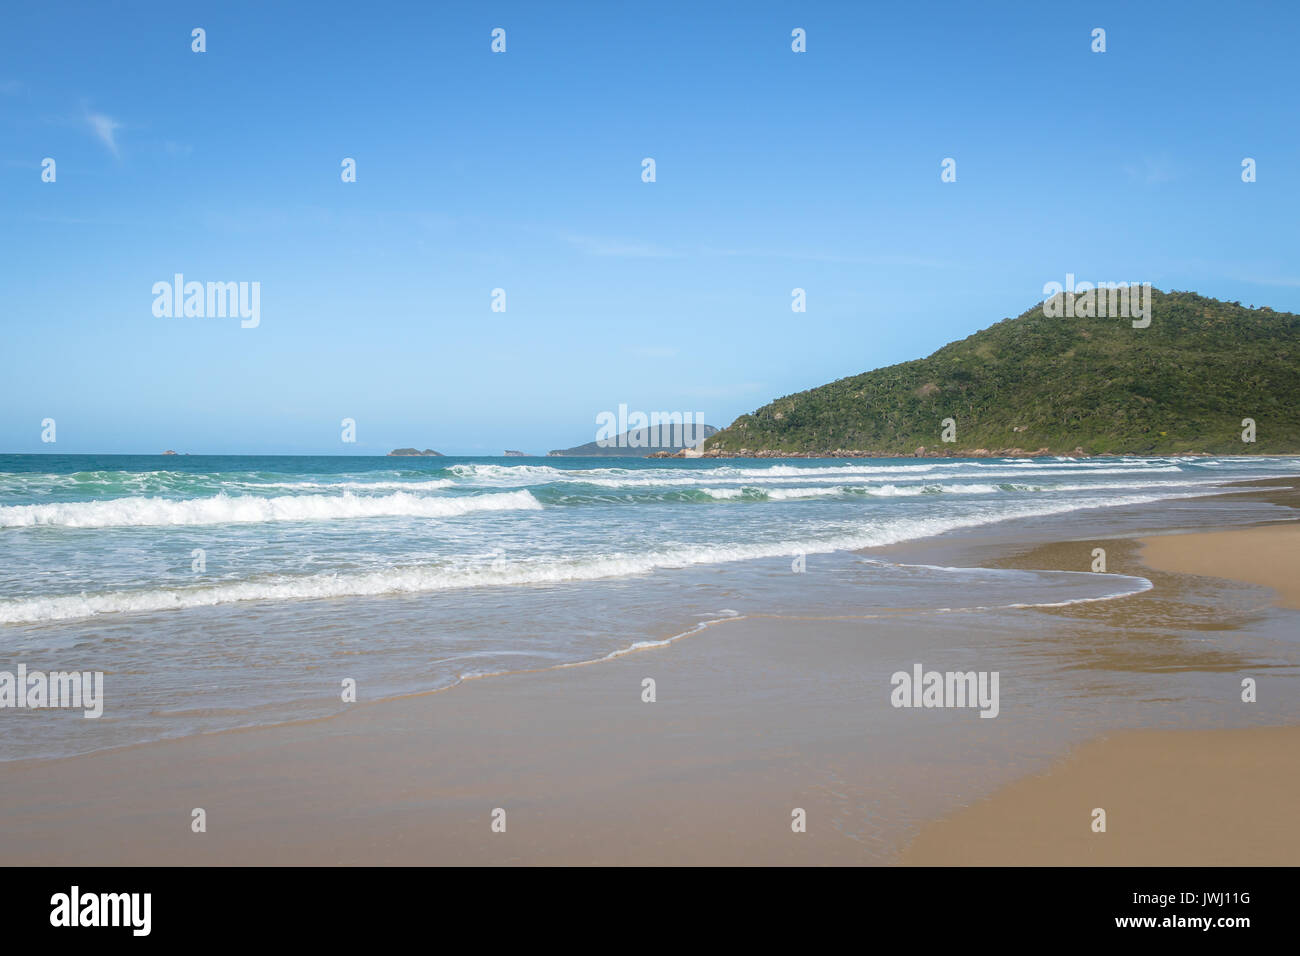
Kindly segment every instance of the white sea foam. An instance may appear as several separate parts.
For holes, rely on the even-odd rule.
[[[748,497],[755,500],[782,501],[808,498],[866,496],[887,498],[929,495],[988,495],[1006,493],[1045,493],[1087,491],[1096,493],[1157,487],[1170,489],[1222,484],[1221,480],[1202,479],[1181,481],[1112,482],[1102,484],[1036,485],[1021,483],[936,483],[900,484],[890,483],[879,485],[849,483],[830,486],[771,487],[749,483],[739,488],[717,488],[703,487],[694,489],[720,500],[732,500]]]
[[[1180,473],[1176,465],[1152,468],[1126,468],[1096,469],[1083,473],[1076,469],[994,470],[987,468],[958,473],[896,475],[874,469],[795,469],[801,473],[794,475],[743,474],[743,469],[700,470],[690,474],[674,471],[642,471],[636,474],[616,477],[597,477],[584,473],[571,473],[563,477],[551,476],[546,483],[574,483],[613,488],[662,487],[696,487],[700,485],[737,484],[751,485],[816,483],[831,480],[843,482],[865,483],[885,481],[897,484],[910,481],[932,482],[938,479],[948,480],[960,478],[977,479],[1001,478],[1022,479],[1071,476],[1090,477],[1097,475],[1144,475],[1156,473]]]
[[[698,489],[701,492],[719,500],[729,500],[741,498],[745,493],[745,489],[741,488],[724,488],[720,489],[703,487]]]
[[[1061,514],[1096,507],[1149,503],[1172,496],[1146,495],[1095,499],[1082,498],[957,515],[885,519],[867,523],[857,532],[817,538],[724,545],[675,544],[641,552],[493,562],[490,566],[423,565],[364,572],[279,576],[193,587],[140,589],[0,601],[0,624],[33,623],[83,618],[106,613],[156,611],[203,607],[243,601],[274,601],[429,592],[454,588],[560,583],[645,574],[664,569],[880,546],[1013,519]],[[1213,492],[1190,492],[1175,497],[1192,497]],[[472,501],[481,499],[422,499],[432,501]]]
[[[294,521],[313,521],[398,516],[435,518],[459,516],[477,512],[542,508],[528,490],[460,497],[421,496],[403,492],[380,496],[343,495],[296,495],[269,497],[217,495],[207,498],[177,500],[153,497],[123,498],[101,501],[22,505],[0,507],[0,528],[47,526],[86,528],[207,525]]]
[[[963,472],[972,477],[998,473],[1012,475],[1028,473],[1071,474],[1175,473],[1181,471],[1179,462],[1171,459],[1133,460],[1043,460],[961,459],[904,465],[884,465],[868,459],[834,464],[749,466],[710,464],[690,468],[678,467],[631,468],[622,467],[566,468],[536,465],[460,464],[451,466],[446,470],[458,479],[521,485],[562,481],[574,481],[598,484],[606,482],[669,483],[683,479],[694,481],[717,479],[802,479],[821,480],[829,476],[853,475],[870,477],[933,476]]]
[[[267,488],[300,489],[305,490],[347,490],[351,491],[402,490],[412,491],[437,490],[455,486],[457,483],[450,479],[431,479],[426,480],[392,481],[346,481],[328,482],[306,481],[264,482],[243,481],[235,483],[242,487],[254,489]]]
[[[844,494],[847,490],[845,486],[819,487],[808,487],[789,488],[769,487],[761,489],[761,493],[769,499],[775,501],[794,500],[809,498],[836,496]],[[864,494],[872,489],[862,488]]]

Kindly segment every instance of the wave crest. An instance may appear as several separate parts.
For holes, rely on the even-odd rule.
[[[379,496],[342,495],[230,496],[223,494],[200,499],[124,498],[93,502],[73,502],[0,507],[0,528],[37,527],[100,528],[150,526],[186,526],[296,521],[314,521],[401,516],[441,518],[486,511],[519,510],[540,510],[543,506],[529,491],[517,491],[458,497],[423,496],[402,492]]]

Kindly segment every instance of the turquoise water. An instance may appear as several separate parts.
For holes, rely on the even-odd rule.
[[[1148,506],[1216,494],[1227,481],[1297,476],[1296,459],[1245,458],[1067,459],[714,460],[0,455],[0,632],[6,668],[104,669],[109,699],[104,719],[83,722],[28,713],[0,743],[0,758],[74,752],[166,736],[288,719],[337,709],[341,678],[356,678],[363,700],[445,686],[468,676],[591,660],[683,633],[705,621],[762,610],[987,607],[1090,601],[1143,590],[1146,580],[1121,575],[928,569],[862,559],[854,549],[1028,521],[1070,526],[1135,513]]]

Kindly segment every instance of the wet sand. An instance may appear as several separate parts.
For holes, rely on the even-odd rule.
[[[1300,804],[1300,728],[1284,727],[1220,731],[1128,732],[1086,744],[1050,772],[1016,782],[985,801],[926,828],[902,856],[902,863],[914,865],[1003,865],[1294,866],[1300,863],[1300,826],[1294,811]],[[1105,810],[1105,832],[1093,831],[1094,809]]]
[[[1211,533],[1172,534],[1143,540],[1142,560],[1151,567],[1186,574],[1223,578],[1266,586],[1277,592],[1279,606],[1300,609],[1300,574],[1296,574],[1300,556],[1300,524],[1287,524]]]
[[[1300,727],[1278,727],[1219,731],[1128,732],[1089,742],[1045,773],[1018,781],[987,799],[926,827],[900,858],[904,864],[919,865],[1300,865],[1300,823],[1294,811],[1300,804]],[[1300,609],[1300,524],[1282,524],[1202,533],[1170,534],[1140,539],[1137,550],[1120,541],[1108,543],[1123,565],[1136,556],[1158,577],[1158,572],[1226,579],[1269,588],[1277,606]],[[1093,831],[1093,810],[1106,810],[1106,833]],[[1264,495],[1276,503],[1294,504],[1294,493]],[[1098,607],[1096,614],[1113,613],[1118,607]],[[1043,561],[1041,553],[1025,559]]]
[[[704,864],[861,863],[878,855],[859,809],[891,798],[862,757],[856,623],[759,620],[723,623],[670,646],[586,666],[477,680],[434,694],[358,706],[340,717],[288,726],[222,733],[58,760],[21,762],[0,767],[0,810],[8,864]],[[902,793],[925,788],[919,771],[900,766],[895,784]],[[207,812],[207,833],[191,833],[191,811],[198,806]],[[796,834],[790,828],[795,807],[808,812],[808,833]],[[641,701],[646,676],[657,680],[655,703]],[[506,810],[506,833],[490,829],[495,808]]]

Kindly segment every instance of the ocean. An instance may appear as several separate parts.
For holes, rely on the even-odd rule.
[[[1178,502],[1220,494],[1229,482],[1300,475],[1300,460],[1287,457],[790,460],[0,455],[0,669],[104,671],[104,717],[47,711],[9,712],[0,759],[58,756],[176,736],[330,715],[341,710],[343,681],[355,681],[360,702],[444,688],[469,678],[590,662],[697,633],[709,622],[748,614],[902,615],[1063,606],[1120,599],[1152,587],[1141,575],[1092,573],[1084,550],[1076,572],[939,567],[899,563],[856,553],[859,549],[957,534],[1005,534],[1008,528],[1047,528],[1051,536],[1132,535],[1175,525]],[[1224,525],[1273,517],[1265,504],[1231,505],[1220,507]]]

